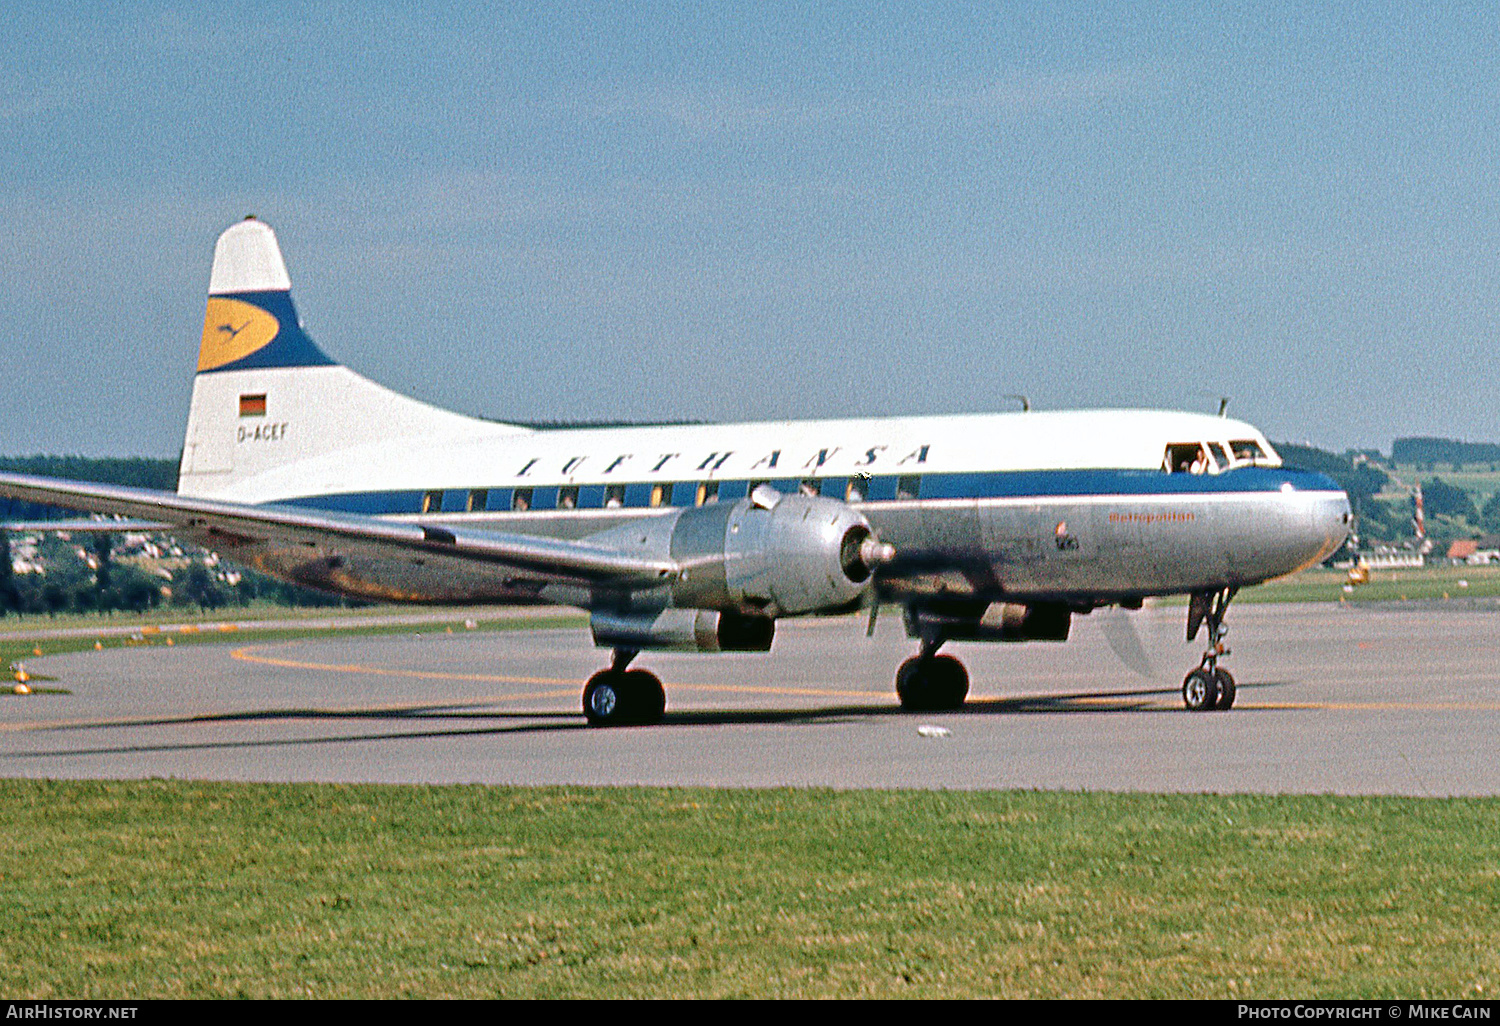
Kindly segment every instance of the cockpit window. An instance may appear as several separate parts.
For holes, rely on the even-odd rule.
[[[1256,440],[1232,440],[1229,444],[1235,462],[1245,462],[1253,465],[1270,462],[1267,454]]]
[[[1201,442],[1171,444],[1167,446],[1163,461],[1163,468],[1170,473],[1203,473],[1208,469],[1209,461],[1207,451]]]
[[[1222,443],[1190,442],[1167,445],[1162,464],[1163,469],[1170,473],[1216,474],[1228,468],[1232,462]]]

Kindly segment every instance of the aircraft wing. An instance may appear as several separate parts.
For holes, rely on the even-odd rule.
[[[179,531],[211,547],[218,539],[232,546],[250,543],[336,547],[350,544],[392,555],[424,553],[531,574],[550,579],[592,585],[640,586],[669,583],[681,570],[675,562],[636,557],[605,546],[584,542],[385,520],[373,517],[273,504],[257,505],[182,496],[169,492],[5,473],[0,473],[0,498],[137,519],[141,522],[60,522],[55,524],[27,523],[26,528],[53,530],[139,530],[147,527]]]

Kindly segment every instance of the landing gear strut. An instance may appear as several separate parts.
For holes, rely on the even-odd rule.
[[[960,708],[964,703],[969,687],[968,674],[962,663],[952,656],[935,654],[943,639],[931,640],[923,639],[921,653],[900,665],[896,679],[896,688],[902,707],[909,711],[940,711]]]
[[[1213,592],[1198,592],[1191,596],[1188,612],[1187,639],[1193,641],[1206,620],[1208,628],[1208,646],[1198,667],[1188,673],[1183,684],[1183,698],[1188,709],[1194,711],[1226,710],[1233,706],[1237,692],[1235,681],[1229,671],[1218,666],[1219,657],[1231,654],[1224,642],[1228,629],[1223,620],[1230,602],[1239,589],[1232,587]]]
[[[643,670],[627,670],[628,664],[639,652],[631,649],[616,649],[611,666],[593,675],[584,688],[582,698],[583,712],[590,726],[645,725],[659,723],[665,711],[665,694],[661,682],[655,675]]]

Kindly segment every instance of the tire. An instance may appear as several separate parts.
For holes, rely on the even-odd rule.
[[[1229,710],[1233,705],[1237,695],[1237,688],[1234,678],[1227,670],[1216,668],[1214,675],[1218,693],[1215,708],[1219,710]]]
[[[612,726],[623,722],[627,704],[622,685],[624,675],[605,669],[591,677],[585,686],[582,697],[583,712],[590,726]]]
[[[632,670],[624,673],[623,689],[627,697],[629,720],[631,724],[646,725],[660,723],[665,711],[665,693],[659,678],[645,670]]]
[[[896,690],[902,708],[911,711],[922,711],[925,707],[922,702],[926,694],[920,657],[913,657],[902,663],[898,669],[896,679]]]
[[[942,655],[933,658],[932,681],[934,708],[944,710],[951,710],[961,708],[965,701],[969,688],[969,679],[966,669],[958,659],[952,656]]]
[[[898,669],[896,684],[897,694],[903,708],[909,711],[940,711],[957,709],[963,705],[969,686],[968,674],[962,663],[952,656],[941,655],[924,658],[919,656],[908,659]]]
[[[1193,670],[1185,677],[1182,691],[1185,704],[1188,710],[1196,712],[1207,711],[1215,708],[1219,697],[1218,686],[1214,675],[1204,668],[1200,667]]]
[[[654,724],[660,722],[665,710],[665,694],[660,681],[655,675],[643,670],[634,670],[621,673],[608,668],[591,677],[584,690],[582,699],[583,711],[589,725],[597,727]]]

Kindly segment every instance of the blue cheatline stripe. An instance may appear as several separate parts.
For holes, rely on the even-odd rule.
[[[1301,470],[1246,467],[1215,475],[1172,474],[1145,470],[1058,470],[875,476],[865,481],[869,501],[896,500],[898,484],[919,476],[919,499],[1042,498],[1100,496],[1212,495],[1277,492],[1287,485],[1298,491],[1338,491],[1338,486],[1323,474]],[[325,510],[372,515],[421,513],[426,491],[443,491],[443,513],[464,512],[470,489],[371,491],[313,496],[281,500],[285,504]],[[665,482],[623,482],[624,508],[648,508],[655,484],[673,483],[672,506],[691,506],[696,498],[696,480]],[[529,486],[526,508],[533,511],[556,509],[559,490],[557,485]],[[484,488],[486,511],[511,511],[517,490],[506,486]],[[598,484],[579,486],[577,509],[598,509],[606,505],[606,487]],[[721,480],[718,495],[720,501],[732,501],[746,495],[749,480]],[[823,477],[823,495],[842,500],[848,477]],[[785,493],[796,493],[801,479],[772,479],[769,483]]]
[[[255,291],[249,292],[217,294],[211,298],[233,299],[256,306],[275,317],[279,325],[278,333],[268,344],[240,359],[202,372],[211,374],[234,370],[333,365],[337,362],[326,355],[303,330],[288,291]]]

